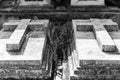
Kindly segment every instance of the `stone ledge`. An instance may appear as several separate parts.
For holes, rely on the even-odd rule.
[[[91,6],[95,5],[99,5],[104,6],[105,5],[104,0],[86,0],[88,1],[84,0],[86,1],[82,0],[83,1],[77,0],[71,0],[71,5],[74,6],[86,6],[93,5]]]

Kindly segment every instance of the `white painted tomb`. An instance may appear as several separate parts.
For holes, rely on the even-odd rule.
[[[32,31],[34,32],[30,34],[35,36],[37,35],[41,35],[38,37],[33,37],[29,35],[27,33],[27,29],[30,29],[31,27],[32,26],[32,28],[37,26],[35,26],[31,25],[31,26],[28,25],[34,23],[29,19],[22,19],[22,20],[18,22],[17,21],[18,25],[15,23],[12,24],[17,26],[11,35],[10,38],[6,39],[0,39],[0,62],[1,66],[5,66],[2,64],[12,65],[10,64],[15,65],[29,65],[38,66],[40,69],[43,53],[43,48],[45,45],[45,36],[44,31],[40,30],[36,31]],[[47,26],[49,22],[49,20],[38,20],[40,21],[36,21],[39,25],[41,28],[41,23],[46,24],[42,26],[44,27],[43,28],[47,27]],[[11,26],[12,25],[8,26],[5,28],[9,27],[13,27]],[[31,37],[28,37],[26,36],[30,36]],[[25,39],[24,41],[22,40]],[[21,49],[20,47],[21,45]],[[34,33],[35,32],[37,33]]]
[[[97,28],[95,26],[97,25],[94,25],[96,23],[92,23],[92,19],[91,21],[87,20],[73,20],[72,23],[73,21],[73,26],[75,33],[76,50],[77,53],[79,57],[78,56],[79,62],[80,64],[80,61],[95,61],[97,65],[97,63],[107,64],[111,63],[109,64],[120,64],[120,39],[119,34],[120,36],[120,30],[110,31],[105,29],[105,26],[101,26],[102,24],[100,26],[98,25],[97,24],[98,29],[99,29],[98,31]],[[77,25],[81,24],[85,24],[86,21],[86,28],[90,31],[87,31],[83,30],[84,29],[83,28],[79,28],[81,29],[84,31],[81,31],[77,30]],[[106,51],[101,50],[100,46],[99,44],[103,45],[104,43],[104,41],[106,45],[106,43],[109,44],[105,46],[109,49],[106,49]],[[112,44],[113,45],[116,46],[117,50],[114,51],[114,49],[111,53],[110,49]],[[93,30],[94,29],[96,29],[97,30],[96,31],[91,30],[93,31],[89,30],[88,28],[88,25],[90,25],[89,27],[92,27],[90,26],[93,25]],[[98,43],[98,39],[97,41],[96,37],[99,37],[102,42]],[[103,19],[99,19],[99,21],[101,20]],[[110,21],[111,24],[111,20],[107,20]],[[99,30],[100,32],[100,34],[99,34]],[[96,33],[97,32],[98,32],[98,34]]]
[[[103,19],[99,20],[95,19],[94,20],[90,19],[92,20],[73,20],[73,27],[75,31],[75,35],[78,31],[93,31],[99,46],[100,46],[101,50],[107,52],[116,51],[117,50],[113,40],[112,41],[111,35],[110,37],[107,31],[118,31],[119,29],[117,23],[114,22],[108,19],[109,20],[105,19],[107,20]]]

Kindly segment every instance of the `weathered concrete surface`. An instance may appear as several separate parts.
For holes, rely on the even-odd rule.
[[[101,5],[101,6],[105,5],[104,0],[71,0],[71,5],[74,6],[86,6],[93,5],[91,6],[96,5]]]
[[[105,52],[113,52],[117,50],[116,45],[115,46],[114,42],[111,37],[108,33],[106,29],[105,30],[104,26],[100,25],[93,25],[94,33],[99,46],[100,46],[101,50]]]
[[[42,20],[30,20],[32,21],[28,23],[28,28],[33,31],[41,31],[46,27],[48,26],[49,20],[44,20],[46,19]],[[3,26],[3,31],[14,31],[16,27],[17,27],[21,20],[11,20],[9,21],[4,23]]]
[[[1,43],[0,48],[1,48],[0,51],[0,78],[18,78],[16,79],[23,78],[41,78],[42,76],[41,62],[42,56],[42,51],[44,43],[44,38],[29,38],[28,42],[24,51],[21,51],[22,55],[11,55],[7,52],[5,48],[7,47],[5,47],[7,40],[8,42],[8,39],[4,39],[0,40],[0,45]]]
[[[71,57],[68,57],[68,61],[69,69],[69,76],[73,76],[74,74],[73,62]]]
[[[44,19],[42,20],[32,20],[29,24],[29,29],[33,31],[44,31],[44,29],[48,27],[49,20]]]
[[[77,31],[76,28],[77,27],[76,24],[79,24],[80,21],[78,20],[74,21],[76,22],[72,21],[74,22],[73,26],[75,33],[76,50],[76,53],[77,51],[79,57],[79,61],[91,61],[89,62],[93,61],[97,63],[106,64],[120,64],[120,45],[119,47],[120,43],[120,39],[119,34],[120,36],[120,32],[119,30],[115,31],[117,30],[113,31],[108,31],[107,33],[116,47],[117,47],[117,50],[114,52],[105,52],[101,51],[100,47],[99,46],[97,41],[96,40],[96,36],[95,38],[94,32],[88,31]],[[107,23],[107,22],[104,21],[107,19],[103,19],[102,21],[101,19],[100,23],[104,23],[103,24]],[[108,19],[108,24],[109,23],[113,21],[109,20]],[[84,22],[82,19],[83,24],[86,21],[88,20],[84,20]],[[106,36],[104,35],[102,36],[100,37],[102,37]],[[102,29],[104,31],[105,29],[106,28]],[[98,32],[100,31],[102,30],[98,30]],[[98,21],[96,21],[98,22],[100,21]],[[101,33],[100,34],[101,36]]]
[[[3,31],[14,31],[17,26],[19,23],[20,22],[7,22],[3,24]]]
[[[42,59],[42,52],[43,52],[44,42],[45,41],[45,38],[32,38],[30,39],[30,42],[28,42],[28,45],[26,47],[25,53],[27,53],[25,55],[28,55],[28,56],[31,55],[31,56],[34,56],[35,55],[35,57],[34,58],[36,58],[36,59],[41,60]],[[35,54],[36,54],[36,55]]]
[[[8,65],[9,66],[10,65],[10,67],[9,68],[12,68],[13,67],[14,70],[16,67],[18,67],[22,65],[25,69],[28,69],[29,68],[30,69],[30,66],[35,66],[33,68],[31,68],[32,69],[34,68],[34,69],[40,69],[41,68],[41,60],[42,60],[42,55],[43,55],[43,48],[45,44],[44,44],[45,42],[44,41],[45,41],[45,32],[44,31],[36,31],[35,29],[34,31],[30,31],[28,34],[26,34],[26,39],[25,39],[21,48],[20,51],[17,51],[17,52],[8,52],[6,51],[6,44],[8,44],[8,43],[11,40],[11,37],[12,37],[13,40],[12,40],[14,44],[14,40],[16,38],[17,41],[20,41],[21,38],[19,38],[20,36],[19,34],[16,33],[14,34],[15,31],[19,32],[19,31],[23,31],[23,33],[26,31],[27,27],[30,27],[30,26],[27,26],[27,24],[26,25],[24,24],[23,23],[26,23],[26,22],[22,22],[22,21],[25,21],[23,20],[21,21],[21,22],[20,21],[16,21],[16,22],[22,23],[22,24],[18,25],[18,27],[15,29],[15,31],[13,32],[13,35],[11,35],[12,33],[11,31],[3,31],[3,28],[1,32],[1,35],[3,33],[4,34],[6,32],[6,34],[0,40],[1,45],[0,45],[0,64],[1,64],[1,67],[4,66],[4,64],[7,66]],[[46,21],[45,22],[43,21],[44,22],[44,27],[47,27],[48,24],[48,20]],[[37,22],[39,22],[40,23],[42,20],[38,20]],[[27,23],[29,24],[29,20],[27,20],[28,22]],[[10,21],[10,22],[14,22],[14,21]],[[34,23],[34,21],[30,21]],[[31,25],[36,28],[35,26]],[[46,25],[45,23],[47,23]],[[10,35],[12,36],[10,37]],[[17,38],[19,38],[19,40]],[[24,27],[24,26],[26,26]],[[20,32],[20,33],[22,33]],[[8,35],[8,34],[10,34]],[[22,36],[22,34],[21,35]],[[16,35],[14,36],[14,35]],[[18,65],[20,65],[18,66]],[[27,67],[29,67],[27,68]],[[24,26],[23,25],[24,25]],[[10,38],[9,37],[10,37]],[[14,54],[14,55],[13,55]],[[11,64],[12,64],[12,65]]]
[[[26,39],[28,40],[25,40],[23,45],[22,46],[21,50],[18,52],[7,52],[6,49],[6,44],[8,43],[10,35],[13,33],[9,31],[1,31],[0,34],[2,35],[0,41],[0,45],[1,43],[0,48],[0,78],[13,78],[17,79],[28,78],[40,79],[44,76],[42,75],[47,75],[41,72],[43,72],[41,68],[42,67],[41,63],[42,59],[42,55],[44,44],[45,39],[45,35],[43,31],[42,32],[38,31],[32,31],[31,34],[27,34],[26,37],[27,37]],[[22,28],[21,26],[20,28]],[[13,54],[15,55],[12,55]]]
[[[79,31],[81,32],[76,32],[76,37],[74,38],[79,39],[95,39],[95,37],[93,33],[94,32],[89,32]]]
[[[12,34],[10,38],[9,39],[9,40],[6,45],[6,50],[9,51],[19,51],[25,38],[27,32],[28,26],[28,22],[29,24],[30,19],[22,19],[21,21],[15,30]]]
[[[1,29],[0,34],[0,39],[6,39],[10,38],[10,37],[12,33],[13,32],[7,31],[2,31]]]
[[[111,37],[108,33],[109,30],[109,32],[114,31],[119,31],[119,29],[118,24],[114,22],[110,19],[94,19],[86,20],[88,19],[84,20],[80,20],[74,19],[76,20],[72,20],[74,32],[75,32],[75,38],[80,38],[82,37],[83,39],[87,38],[88,39],[92,39],[93,37],[93,35],[89,32],[92,31],[93,31],[95,37],[98,43],[98,45],[100,45],[101,50],[106,52],[115,51],[113,52],[117,51],[117,48],[115,44],[114,43],[114,42]],[[92,35],[90,35],[87,33],[82,34],[85,36],[81,36],[80,35],[79,33],[83,32],[87,32],[86,31],[90,33]],[[86,36],[88,37],[85,37]]]
[[[30,31],[27,36],[31,38],[45,38],[45,32],[41,31]]]
[[[113,33],[115,32],[110,32],[112,38],[116,45],[118,49],[118,51],[114,52],[102,52],[98,45],[96,40],[94,39],[89,39],[85,38],[87,39],[77,38],[76,41],[76,46],[77,44],[76,48],[77,52],[79,55],[79,68],[78,66],[76,71],[75,69],[70,76],[70,80],[77,80],[75,79],[79,80],[94,79],[101,79],[112,80],[116,79],[119,80],[119,75],[120,75],[119,71],[120,65],[120,50],[119,52],[120,48],[120,37],[117,38],[118,34],[120,34],[120,33],[117,32]],[[75,63],[71,63],[72,66]]]
[[[106,29],[108,31],[119,31],[119,27],[117,23],[112,21],[111,19],[90,19],[90,21],[94,24],[92,25],[96,24],[103,25]]]
[[[99,60],[97,61],[101,60],[106,61],[109,60],[107,61],[111,60],[111,62],[114,61],[118,61],[119,63],[120,57],[120,51],[112,52],[102,52],[94,36],[94,33],[92,32],[79,32],[79,37],[77,33],[78,38],[77,36],[76,40],[76,49],[79,55],[79,60],[97,60],[95,61]],[[120,39],[119,34],[120,36],[120,31],[118,32],[110,32],[108,33],[112,36],[111,37],[113,40],[115,44],[115,45],[119,47]]]
[[[109,53],[102,52],[98,45],[96,40],[94,39],[78,39],[76,40],[77,46],[77,50],[79,54],[79,60],[97,60],[95,61],[99,60],[98,61],[100,60],[105,61],[109,60],[107,61],[111,60],[111,62],[117,60],[115,61],[119,60],[118,61],[120,60],[120,55],[116,55],[111,53],[107,54]]]
[[[92,31],[94,29],[92,28],[93,24],[89,21],[91,20],[84,20],[74,19],[73,21],[72,19],[72,24],[75,32],[80,31]]]
[[[20,5],[39,5],[44,6],[42,5],[50,4],[50,0],[37,1],[29,1],[21,0],[20,3]]]
[[[68,63],[63,63],[63,75],[62,80],[70,80],[69,74],[70,76],[69,72],[69,68]]]
[[[93,25],[90,20],[75,20],[74,19],[73,24],[76,24],[76,27],[77,31],[92,31],[93,29]]]
[[[0,53],[0,61],[5,61],[3,60],[8,61],[6,60],[11,61],[29,61],[34,60],[32,61],[37,60],[41,60],[42,55],[42,51],[44,43],[44,38],[29,38],[29,39],[26,46],[24,53],[21,54],[23,55],[10,55],[9,52],[6,51],[6,46],[5,48],[7,41],[10,39],[1,39],[0,42],[1,43],[0,48],[1,46]],[[40,64],[40,61],[39,62]]]
[[[78,20],[76,19],[72,21],[76,31],[93,31],[93,25],[97,23],[98,24],[103,25],[106,29],[108,31],[118,31],[119,29],[118,25],[115,21],[114,23],[111,19],[97,19],[83,20]]]

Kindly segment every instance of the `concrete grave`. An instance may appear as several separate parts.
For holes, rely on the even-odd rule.
[[[120,39],[119,34],[120,36],[120,30],[116,29],[118,30],[115,29],[111,31],[112,27],[109,31],[108,27],[104,26],[105,23],[113,23],[113,21],[112,20],[100,19],[93,19],[91,20],[73,20],[73,25],[75,36],[75,41],[76,49],[74,51],[70,57],[69,55],[69,63],[68,61],[69,67],[69,74],[70,80],[92,79],[96,79],[96,75],[98,80],[99,79],[104,75],[104,78],[109,80],[114,78],[110,75],[116,75],[117,77],[119,76],[118,73],[115,72],[115,69],[117,72],[120,64]],[[102,46],[103,45],[107,43],[106,47],[108,48],[107,51],[102,51],[99,44],[98,45],[98,41],[101,41],[99,42]],[[117,50],[110,51],[112,46],[110,48],[110,45],[116,46]],[[77,58],[73,53],[77,53],[78,57]],[[83,25],[84,23],[84,27],[76,26],[79,25]],[[78,60],[79,61],[75,61],[75,57],[76,59],[78,58]],[[109,74],[109,71],[113,72],[111,73],[113,74]],[[106,73],[99,73],[103,71]],[[78,28],[76,27],[79,27],[79,30],[77,30]],[[75,67],[74,65],[77,63],[77,64]],[[73,65],[72,66],[72,67],[69,66]],[[86,23],[86,27],[85,25]],[[117,74],[114,74],[115,73]]]
[[[101,50],[107,52],[116,51],[117,49],[115,45],[113,40],[112,39],[109,35],[107,31],[118,31],[119,29],[117,23],[113,22],[112,20],[106,19],[96,20],[98,19],[93,19],[89,20],[73,20],[73,27],[75,31],[75,34],[79,33],[79,31],[93,31],[95,35],[95,37],[97,41],[99,46],[100,46]]]
[[[0,39],[0,68],[0,77],[7,77],[16,78],[16,79],[28,77],[31,78],[42,78],[44,74],[42,70],[42,65],[43,53],[43,49],[46,43],[46,39],[45,36],[44,31],[40,29],[36,31],[35,27],[36,28],[38,29],[39,25],[40,27],[42,22],[44,25],[41,27],[46,28],[48,26],[49,20],[39,20],[38,19],[37,24],[33,21],[29,19],[21,19],[23,20],[16,21],[14,26],[13,20],[12,25],[6,25],[8,26],[4,27],[9,30],[7,32],[12,32],[8,29],[11,29],[13,30],[12,34],[11,34],[10,38],[4,39]],[[12,73],[11,74],[8,73],[3,70],[7,70]],[[27,29],[34,29],[30,32],[28,32]],[[12,27],[14,27],[15,30],[12,29]],[[12,21],[8,22],[6,23],[12,23],[10,22]],[[16,23],[17,21],[17,25]],[[11,28],[9,28],[10,26]],[[31,34],[28,34],[29,33]],[[12,72],[11,71],[12,69]],[[24,76],[25,75],[27,76]]]
[[[19,51],[23,43],[27,33],[29,32],[27,31],[28,29],[33,31],[37,31],[44,32],[44,30],[47,26],[49,21],[47,20],[39,20],[33,21],[31,20],[30,22],[30,19],[22,19],[21,21],[19,20],[14,23],[13,22],[15,21],[10,22],[12,21],[5,23],[4,22],[3,29],[3,30],[8,31],[13,31],[12,35],[10,36],[9,40],[6,44],[6,50],[9,51]]]
[[[26,34],[28,31],[27,32],[28,29],[32,31],[38,31],[45,32],[43,31],[47,28],[49,20],[31,20],[30,22],[29,18],[27,23],[25,23],[27,19],[25,21],[24,19],[22,20],[10,21],[3,24],[3,29],[1,30],[6,31],[14,31],[10,37],[10,38],[6,45],[6,50],[9,51],[19,51],[23,43],[26,36]]]

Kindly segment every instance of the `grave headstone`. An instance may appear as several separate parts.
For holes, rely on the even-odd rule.
[[[49,5],[50,4],[50,0],[20,0],[20,5],[38,5],[42,6],[45,5]]]
[[[93,6],[96,5],[100,6],[104,6],[105,4],[104,0],[71,0],[71,5],[74,6],[91,6],[89,5]]]

